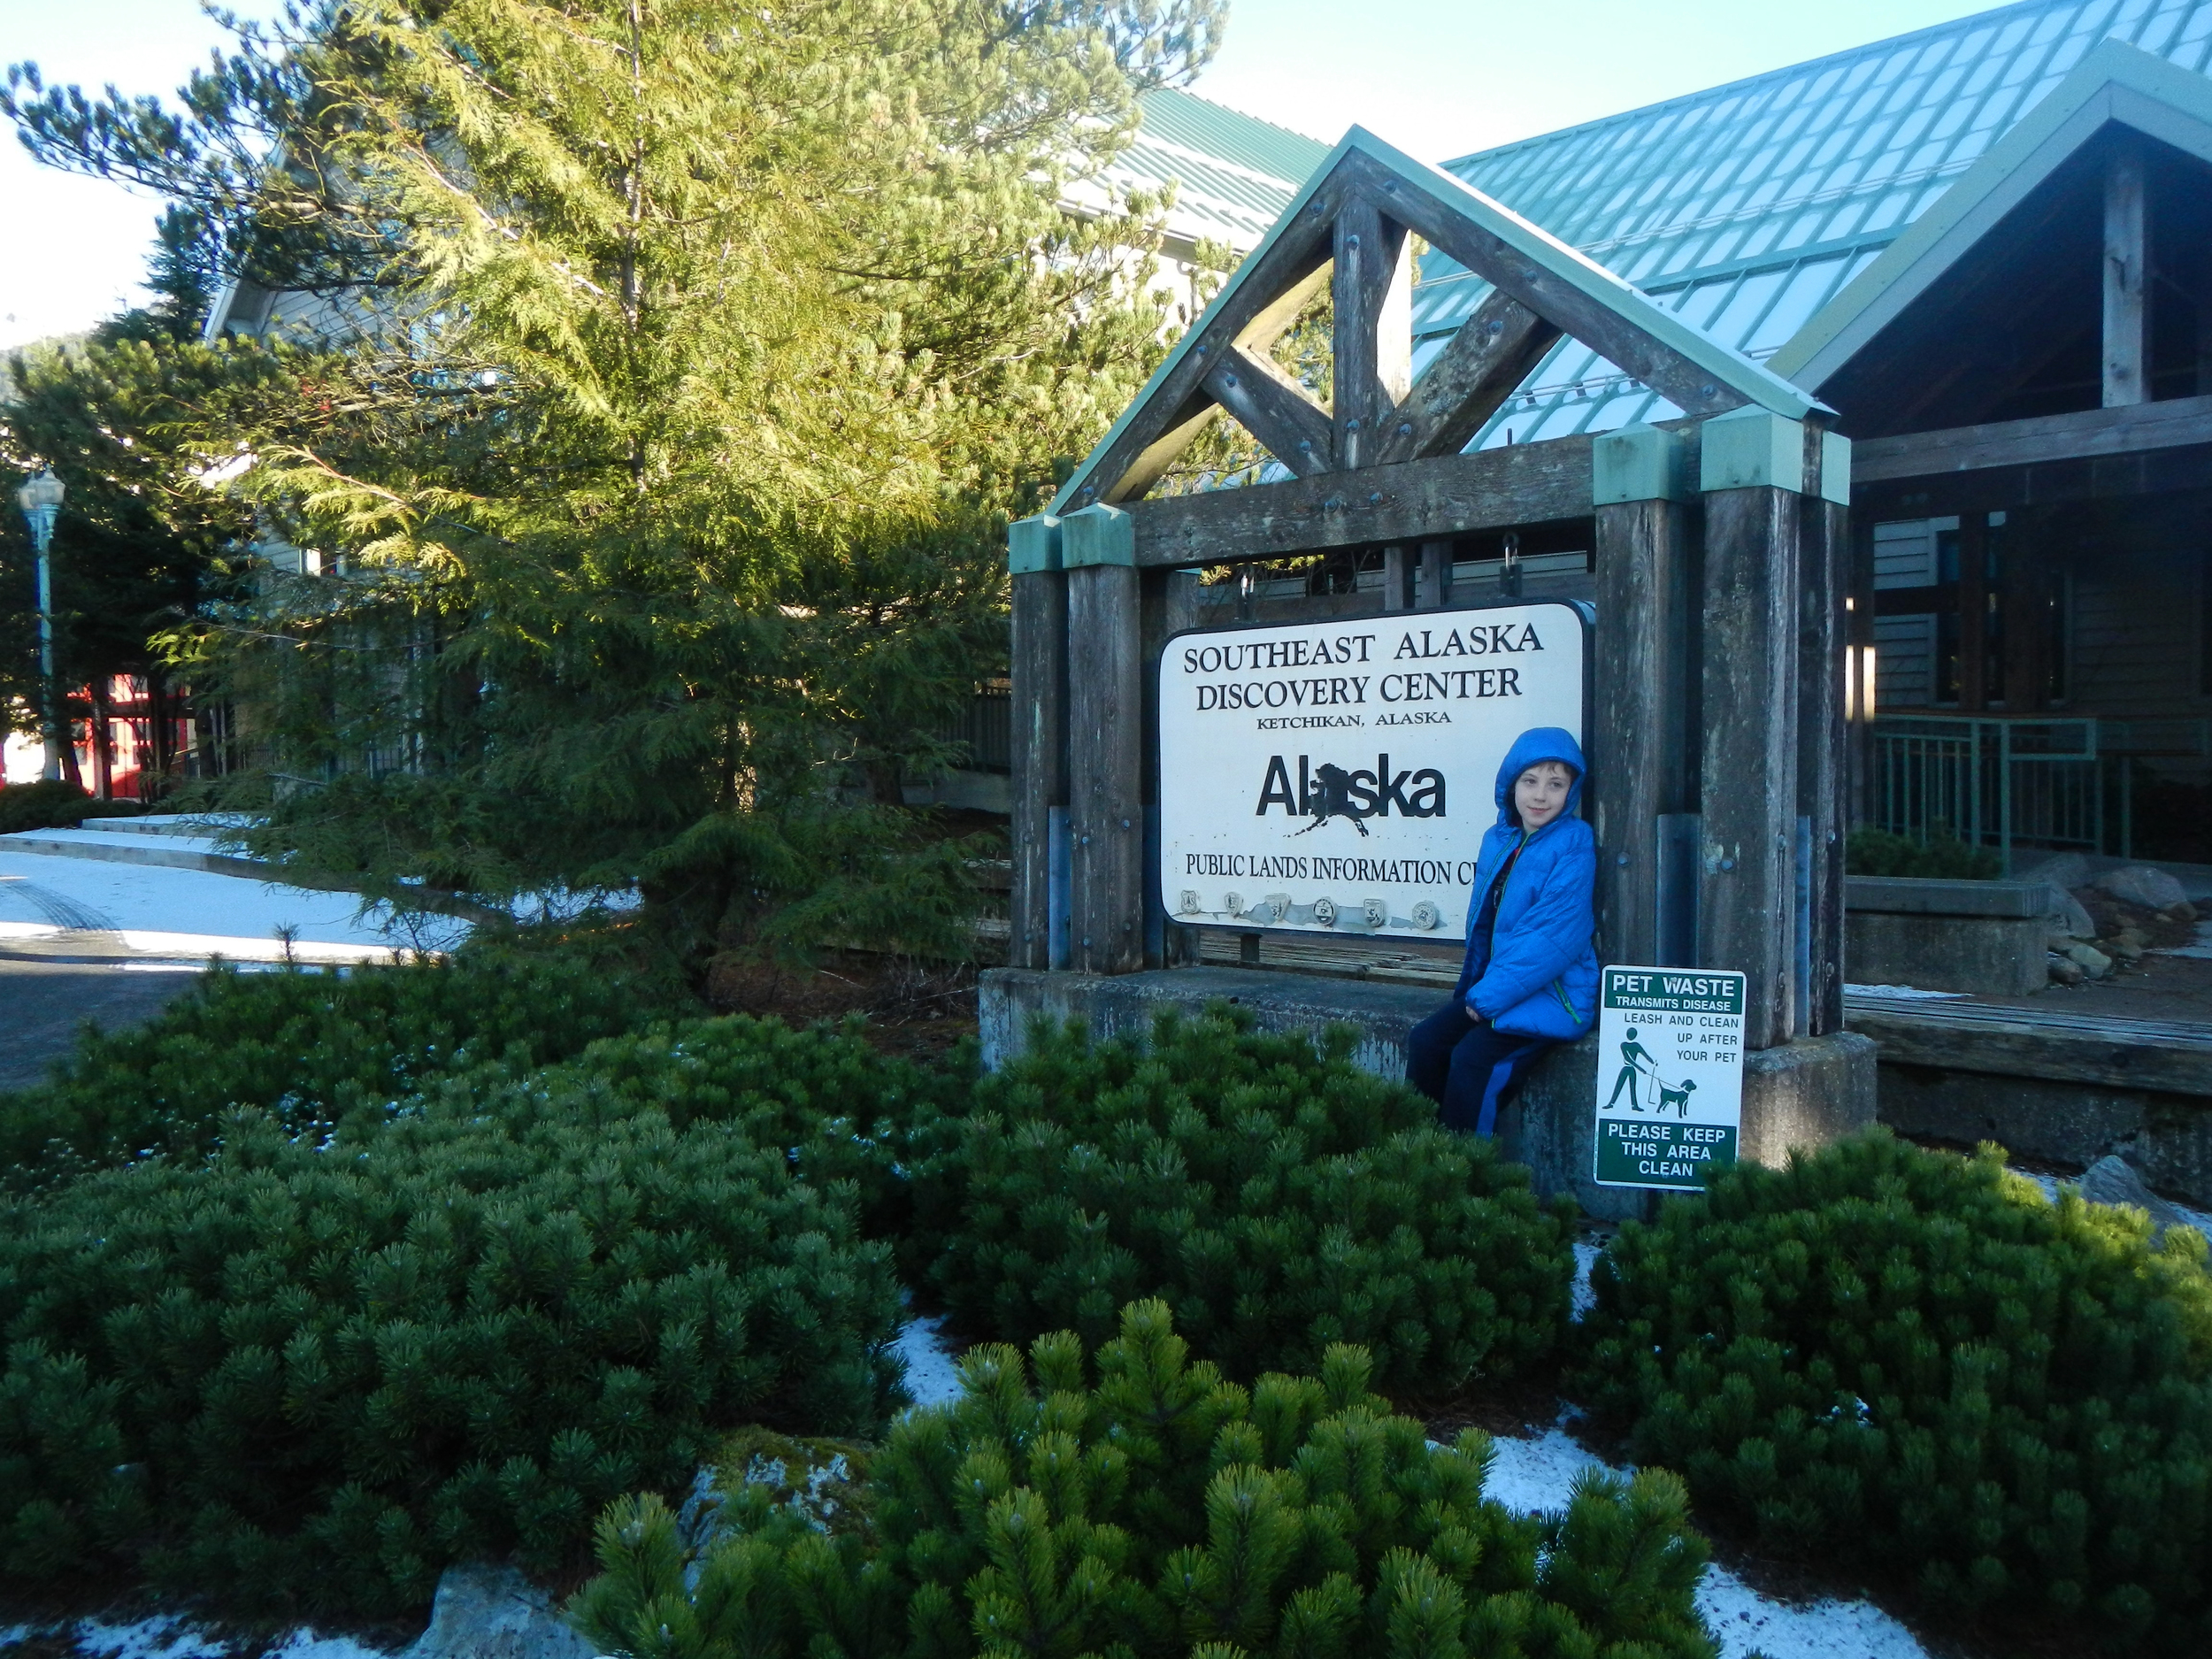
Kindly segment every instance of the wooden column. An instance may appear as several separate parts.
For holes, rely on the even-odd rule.
[[[1141,603],[1132,524],[1126,512],[1098,505],[1068,516],[1063,522],[1063,555],[1068,589],[1068,712],[1071,965],[1078,972],[1133,972],[1144,964]]]
[[[1333,416],[1337,470],[1348,471],[1376,464],[1385,452],[1385,421],[1409,388],[1410,378],[1410,244],[1404,227],[1385,218],[1371,203],[1356,196],[1346,202],[1333,229]]]
[[[1960,710],[1963,713],[1985,711],[1988,697],[1985,668],[1987,651],[1986,514],[1970,511],[1961,513],[1957,535],[1959,568],[1957,587]]]
[[[1597,609],[1594,702],[1586,738],[1592,766],[1599,852],[1598,910],[1601,956],[1607,962],[1658,964],[1660,947],[1657,818],[1684,810],[1689,556],[1683,443],[1677,435],[1645,425],[1602,435],[1593,450],[1593,491],[1595,506]]]
[[[1401,544],[1385,548],[1383,607],[1385,613],[1402,611],[1415,608],[1414,580],[1416,567],[1409,557],[1409,549]]]
[[[1700,965],[1740,970],[1747,974],[1746,1046],[1757,1050],[1788,1040],[1794,1028],[1793,984],[1797,960],[1797,904],[1793,851],[1799,815],[1798,759],[1799,564],[1805,437],[1801,424],[1754,408],[1707,420],[1701,431],[1701,473],[1705,519],[1701,673]]]
[[[1449,603],[1453,572],[1452,543],[1440,541],[1420,543],[1419,591],[1418,609],[1441,609]]]
[[[1847,736],[1843,708],[1847,628],[1844,602],[1849,580],[1848,441],[1808,427],[1808,472],[1816,488],[1802,497],[1799,571],[1798,809],[1809,831],[1802,839],[1809,856],[1807,955],[1809,970],[1804,1004],[1794,1010],[1797,1033],[1819,1037],[1843,1029],[1844,838],[1847,829]]]
[[[1162,793],[1159,736],[1158,664],[1169,640],[1200,624],[1201,571],[1157,568],[1139,572],[1142,595],[1142,621],[1141,689],[1142,744],[1141,773],[1145,796],[1145,839],[1140,876],[1145,907],[1145,964],[1149,969],[1196,962],[1197,931],[1175,923],[1171,910],[1175,895],[1156,887]]]
[[[1041,514],[1010,526],[1009,552],[1011,593],[1011,741],[1012,795],[1010,965],[1037,969],[1049,968],[1050,898],[1049,845],[1052,809],[1066,807],[1067,584],[1062,567],[1061,520]]]
[[[2108,408],[2150,401],[2148,349],[2149,234],[2145,159],[2140,147],[2123,139],[2108,157],[2104,182],[2104,234],[2102,293],[2102,403]]]

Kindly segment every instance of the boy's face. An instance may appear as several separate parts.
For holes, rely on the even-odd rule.
[[[1515,805],[1524,828],[1532,832],[1548,825],[1563,812],[1574,774],[1563,762],[1543,760],[1524,771],[1516,782],[1514,793]]]

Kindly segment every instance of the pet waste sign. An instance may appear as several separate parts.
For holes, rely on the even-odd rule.
[[[1323,933],[1457,940],[1464,936],[1479,843],[1496,818],[1495,774],[1513,741],[1533,726],[1584,733],[1587,612],[1572,603],[1542,602],[1184,633],[1168,641],[1158,664],[1161,833],[1157,879],[1166,914],[1179,923]]]
[[[1745,975],[1739,972],[1608,966],[1601,971],[1594,1180],[1601,1186],[1701,1190],[1709,1173],[1737,1162],[1744,1056]]]

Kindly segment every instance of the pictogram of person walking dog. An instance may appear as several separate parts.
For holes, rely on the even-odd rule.
[[[1657,1064],[1632,1030],[1620,1045],[1621,1068],[1605,1110],[1614,1110],[1624,1090],[1628,1094],[1630,1110],[1640,1113],[1645,1110],[1640,1101],[1640,1087],[1647,1077],[1656,1096],[1655,1110],[1661,1114],[1671,1106],[1677,1110],[1678,1118],[1686,1118],[1689,1098],[1696,1087],[1694,1080],[1686,1079],[1670,1087],[1660,1075]]]

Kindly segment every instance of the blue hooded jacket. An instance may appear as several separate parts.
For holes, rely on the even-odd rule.
[[[1497,824],[1484,834],[1472,891],[1465,963],[1455,995],[1502,1033],[1560,1041],[1578,1039],[1594,1024],[1599,965],[1594,945],[1596,858],[1594,831],[1576,814],[1587,767],[1574,736],[1561,728],[1535,728],[1523,733],[1510,748],[1496,776]],[[1514,784],[1528,767],[1545,760],[1561,761],[1574,775],[1562,815],[1534,833],[1524,833],[1512,801]],[[1481,906],[1498,872],[1517,846],[1522,849],[1502,892],[1487,946],[1478,932]]]

